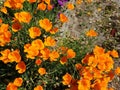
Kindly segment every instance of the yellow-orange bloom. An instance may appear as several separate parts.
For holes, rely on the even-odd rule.
[[[64,14],[60,13],[60,17],[59,15],[60,19],[60,21],[63,22],[63,23],[68,21],[68,19]]]
[[[80,63],[76,63],[78,64],[75,64],[76,69],[79,70],[83,67],[82,66]]]
[[[68,49],[67,52],[67,58],[73,58],[77,55],[76,54],[72,49]]]
[[[96,45],[94,49],[93,50],[93,51],[95,55],[99,55],[104,54],[105,50],[103,48]]]
[[[67,58],[68,57],[64,56],[60,59],[60,63],[63,64],[65,64],[67,62]]]
[[[0,11],[4,13],[5,14],[7,14],[7,10],[6,7],[2,7]]]
[[[22,27],[21,23],[19,21],[15,21],[12,25],[12,31],[16,32],[20,30]]]
[[[120,67],[117,67],[115,70],[115,74],[118,75],[120,75]]]
[[[108,90],[114,90],[114,88],[110,87],[112,88],[108,88]]]
[[[71,83],[72,77],[69,73],[67,73],[62,77],[63,79],[62,83],[65,85],[69,85]]]
[[[51,32],[49,33],[54,34],[58,32],[58,28],[54,28],[49,31]]]
[[[36,38],[36,37],[41,35],[41,32],[39,28],[37,27],[31,27],[29,30],[29,36],[32,38]]]
[[[39,85],[35,87],[34,90],[43,90],[43,87],[40,85]]]
[[[83,1],[84,0],[76,0],[76,4],[81,4]]]
[[[8,60],[9,58],[10,62],[15,62],[13,61],[17,62],[17,63],[21,61],[21,57],[19,51],[20,50],[17,50],[10,52],[8,56]]]
[[[6,90],[18,90],[17,86],[10,82],[7,86]]]
[[[0,52],[1,53],[0,60],[2,60],[5,64],[11,61],[8,59],[8,54],[9,56],[10,50],[9,49],[5,49],[5,50]]]
[[[53,9],[53,6],[49,4],[48,6],[47,4],[47,10],[49,10],[49,11]]]
[[[39,66],[40,64],[41,66],[42,60],[41,59],[37,59],[35,62],[35,64]]]
[[[118,58],[119,56],[117,51],[116,50],[112,50],[111,52],[110,50],[110,55],[112,55],[114,57]]]
[[[51,30],[52,26],[52,24],[49,19],[45,18],[39,21],[39,23],[40,27],[42,28],[47,32],[49,32]]]
[[[56,42],[55,39],[51,38],[53,37],[47,36],[49,37],[45,38],[45,40],[44,44],[47,46],[55,46]]]
[[[33,3],[37,1],[35,0],[27,0],[29,3]]]
[[[56,61],[57,59],[57,57],[58,59],[60,55],[59,54],[57,51],[53,51],[49,54],[50,60],[51,61]]]
[[[19,77],[20,78],[16,78],[13,83],[15,85],[18,87],[22,86],[23,80],[23,79]]]
[[[0,29],[0,46],[4,46],[6,44],[10,42],[11,34],[11,33],[12,32],[8,31],[9,25],[7,24],[1,24]]]
[[[98,34],[95,30],[91,29],[85,33],[87,34],[85,35],[92,37],[94,37],[98,35]]]
[[[18,73],[22,74],[23,73],[26,71],[26,66],[24,62],[22,61],[20,61],[16,66],[16,70],[18,70]]]
[[[15,17],[19,22],[28,23],[31,21],[32,17],[30,13],[28,12],[23,11],[21,12],[15,13],[14,15]]]
[[[74,5],[72,3],[68,3],[67,6],[67,7],[69,10],[73,10],[74,9]]]
[[[90,90],[90,80],[83,78],[82,79],[78,81],[78,90]]]
[[[46,74],[46,69],[44,68],[39,68],[38,71],[40,75],[42,75]]]
[[[43,12],[46,8],[47,7],[45,3],[41,2],[43,3],[39,3],[37,7],[38,10],[43,10]]]
[[[42,60],[47,60],[49,58],[50,50],[48,48],[44,48],[44,49],[40,51],[41,55],[41,57],[44,59]]]
[[[44,44],[42,40],[38,39],[37,39],[33,41],[32,42],[31,44],[35,49],[40,50],[44,49]]]
[[[0,19],[0,23],[1,25],[3,21],[1,17]]]
[[[47,3],[49,5],[51,0],[44,0],[46,4]]]
[[[4,6],[9,8],[16,9],[22,9],[23,8],[23,4],[25,0],[7,0],[4,2]]]

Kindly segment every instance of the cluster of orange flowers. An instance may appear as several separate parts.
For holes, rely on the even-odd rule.
[[[18,90],[18,87],[22,86],[23,80],[23,79],[19,77],[20,78],[17,78],[12,82],[9,83],[6,89],[7,90]]]
[[[75,66],[78,71],[80,76],[80,80],[74,80],[74,78],[68,73],[66,73],[63,77],[63,84],[66,85],[71,85],[71,90],[114,90],[113,88],[109,88],[108,85],[109,82],[113,79],[115,75],[120,75],[120,68],[119,66],[116,70],[112,70],[113,68],[114,62],[112,58],[112,57],[117,58],[118,58],[118,54],[116,50],[112,50],[112,51],[105,52],[105,49],[101,48],[103,47],[95,46],[95,49],[94,47],[93,53],[87,54],[82,60],[82,64],[79,63],[75,64]]]
[[[30,40],[22,46],[25,55],[26,61],[30,59],[35,60],[35,64],[39,67],[38,69],[38,73],[42,76],[46,75],[47,73],[47,69],[41,65],[43,61],[44,62],[47,61],[53,62],[57,61],[63,65],[67,63],[69,59],[73,59],[76,55],[75,51],[69,48],[65,47],[59,47],[61,48],[56,50],[56,48],[57,42],[52,35],[58,32],[58,28],[54,26],[52,22],[49,18],[43,17],[40,20],[35,22],[35,26],[34,24],[29,27],[28,32],[26,35],[28,34]],[[63,85],[70,85],[70,89],[73,90],[88,90],[92,89],[95,90],[110,90],[108,89],[107,88],[108,82],[113,79],[114,73],[116,74],[120,74],[120,70],[119,66],[115,71],[112,71],[113,66],[114,62],[112,58],[113,57],[118,57],[118,53],[114,50],[112,51],[108,51],[106,54],[104,49],[100,47],[96,46],[92,54],[90,54],[86,55],[84,59],[82,60],[82,64],[78,63],[75,66],[78,71],[80,76],[80,80],[76,80],[68,73],[66,73],[63,77],[63,82],[62,80]],[[7,8],[9,8],[13,10],[17,10],[20,12],[15,12],[13,17],[12,20],[10,28],[9,25],[3,23],[1,17],[0,20],[0,47],[2,46],[3,47],[8,44],[11,40],[12,35],[11,32],[14,34],[17,33],[25,28],[24,24],[28,26],[31,22],[33,18],[33,13],[37,13],[37,10],[40,11],[52,10],[54,8],[52,4],[51,5],[52,0],[6,0],[1,10],[2,13],[7,14]],[[17,70],[19,74],[23,75],[26,70],[27,66],[25,62],[25,60],[21,60],[23,59],[20,50],[16,49],[14,50],[15,49],[11,47],[11,49],[7,49],[0,51],[0,60],[6,64],[14,62],[16,63],[15,70]],[[21,84],[25,82],[23,80],[21,77],[17,78],[12,82],[11,82],[7,85],[6,90],[18,90],[19,87],[23,85]],[[37,2],[37,6],[34,12],[30,12],[22,10],[24,7],[24,2],[28,2],[30,4]],[[59,13],[59,20],[63,23],[68,22],[68,18],[63,13]],[[95,36],[99,35],[93,30],[89,30],[86,35],[89,36]],[[75,6],[71,3],[67,3],[67,7],[69,10],[73,10]],[[43,90],[44,86],[43,86],[39,84],[33,89],[36,90]],[[76,1],[80,3],[83,0],[78,0]],[[48,35],[41,35],[45,33],[42,32],[48,33]],[[87,0],[88,2],[92,2],[92,0]]]
[[[0,27],[0,46],[4,46],[6,44],[10,42],[11,34],[9,30],[8,31],[9,25],[7,24],[1,24]]]

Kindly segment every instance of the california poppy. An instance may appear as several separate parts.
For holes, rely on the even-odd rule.
[[[44,68],[39,68],[38,71],[40,75],[42,75],[46,74],[46,69]]]
[[[41,35],[41,32],[39,28],[37,27],[31,27],[29,30],[29,36],[32,38],[36,38],[36,37]]]
[[[42,28],[47,32],[49,32],[50,31],[52,27],[52,23],[49,19],[45,18],[39,21],[40,28],[41,27]]]
[[[43,87],[40,85],[39,85],[35,87],[34,90],[43,90]]]
[[[24,62],[22,61],[20,61],[16,66],[16,70],[18,70],[18,73],[22,74],[23,73],[26,71],[26,66]]]
[[[15,78],[14,82],[12,83],[18,87],[22,86],[23,80],[20,76],[19,78]]]
[[[85,35],[92,37],[94,37],[98,35],[98,34],[95,30],[91,29],[85,33],[87,34]]]
[[[61,22],[64,23],[68,21],[68,19],[64,14],[60,13],[59,17]]]
[[[67,73],[62,77],[63,79],[62,83],[65,85],[70,85],[72,78],[72,76],[68,73]]]

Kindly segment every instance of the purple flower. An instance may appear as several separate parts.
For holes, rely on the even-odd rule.
[[[62,6],[69,0],[58,0],[58,4],[61,6]]]

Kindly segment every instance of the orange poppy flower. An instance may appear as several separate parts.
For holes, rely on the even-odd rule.
[[[5,50],[0,52],[1,53],[0,60],[2,60],[5,64],[11,61],[8,59],[8,54],[9,56],[10,50],[9,49],[5,49]]]
[[[51,32],[49,33],[54,34],[58,32],[58,28],[54,28],[49,31]]]
[[[63,85],[69,85],[71,83],[72,77],[69,73],[67,73],[62,77],[63,81],[62,80]]]
[[[52,26],[52,24],[49,19],[46,18],[39,21],[39,23],[40,27],[44,29],[45,29],[46,32],[49,32],[51,30]]]
[[[26,54],[27,58],[34,59],[35,59],[35,58],[39,53],[38,47],[37,49],[35,46],[31,46],[26,50],[27,54],[27,56]]]
[[[88,64],[89,57],[92,56],[90,54],[86,54],[84,58],[82,60],[83,65],[84,64]]]
[[[48,48],[45,48],[39,52],[43,55],[40,56],[44,59],[42,60],[47,60],[49,58],[50,50]]]
[[[83,78],[82,79],[78,81],[78,90],[90,90],[90,80]]]
[[[22,9],[23,7],[23,2],[26,0],[7,0],[4,2],[4,6],[9,8],[18,9]]]
[[[112,55],[114,57],[118,58],[119,56],[117,51],[116,50],[112,50],[110,53],[110,55]]]
[[[53,37],[47,36],[49,37],[45,38],[45,40],[44,44],[47,46],[55,46],[56,42],[55,39],[51,38]]]
[[[112,70],[108,73],[108,78],[109,76],[111,81],[114,77],[115,75],[115,74]]]
[[[1,17],[0,19],[0,23],[1,25],[3,21]]]
[[[27,43],[29,44],[25,44],[24,47],[24,52],[28,52],[31,45],[32,44]]]
[[[41,35],[41,32],[39,28],[37,27],[31,27],[29,30],[29,36],[32,38],[36,38],[36,37]]]
[[[95,30],[91,29],[85,33],[87,34],[85,35],[90,36],[97,36],[98,35],[96,31],[95,33]]]
[[[45,3],[49,5],[51,0],[44,0]]]
[[[67,52],[67,58],[73,58],[77,55],[76,54],[72,49],[68,49]]]
[[[72,80],[70,84],[70,90],[78,90],[78,87],[77,80],[73,79]]]
[[[59,54],[57,51],[53,51],[49,54],[50,60],[51,61],[56,61],[57,59],[57,57],[58,59],[60,55]]]
[[[85,33],[87,34],[85,35],[92,37],[94,37],[98,35],[98,34],[95,30],[91,29]]]
[[[7,10],[6,7],[2,7],[0,11],[4,13],[5,14],[7,14]]]
[[[53,9],[53,6],[49,4],[47,6],[47,10],[49,10],[49,11]]]
[[[15,85],[18,87],[22,86],[23,80],[22,78],[16,78],[13,83]]]
[[[26,71],[26,66],[24,62],[22,61],[20,61],[16,66],[16,70],[18,70],[18,73],[22,74],[23,73]]]
[[[66,54],[66,53],[68,49],[68,47],[66,47],[62,46],[61,48],[60,46],[60,50],[61,54]]]
[[[68,19],[64,14],[60,13],[60,21],[64,23],[68,21]]]
[[[103,48],[96,45],[94,49],[93,48],[93,52],[95,55],[99,55],[104,54],[105,50]]]
[[[17,62],[17,63],[21,61],[21,57],[19,51],[20,50],[17,50],[10,52],[8,56],[8,60],[9,58],[10,62],[15,62],[13,61]]]
[[[5,0],[4,5],[4,7],[12,8],[11,1],[9,0]]]
[[[29,12],[21,11],[23,12],[15,13],[14,15],[16,19],[20,22],[27,23],[29,23],[32,18],[31,14]]]
[[[80,63],[76,63],[78,64],[75,64],[76,69],[79,70],[83,67],[82,66]]]
[[[22,26],[19,21],[15,21],[12,25],[12,31],[16,32],[20,30],[22,27]]]
[[[43,87],[40,85],[39,85],[35,87],[34,90],[43,90]]]
[[[5,32],[8,31],[9,26],[10,25],[6,24],[3,23],[0,27],[0,34]]]
[[[67,62],[67,58],[68,57],[64,56],[60,59],[60,63],[63,64],[65,64]]]
[[[33,3],[37,1],[35,0],[27,0],[29,3]]]
[[[39,66],[40,64],[41,66],[42,60],[41,59],[37,59],[35,62],[35,64]]]
[[[42,75],[46,74],[46,69],[44,68],[39,68],[38,71],[40,75]]]
[[[120,67],[117,67],[115,70],[115,74],[118,75],[120,75]]]
[[[46,8],[47,7],[45,3],[41,2],[43,3],[39,3],[37,7],[37,10],[42,10],[43,12]]]
[[[81,4],[83,1],[84,0],[76,0],[76,4]]]
[[[18,90],[17,86],[10,82],[7,86],[6,90]]]
[[[67,7],[69,10],[73,10],[74,9],[74,5],[72,3],[68,3],[67,6]]]
[[[38,39],[37,39],[33,41],[32,42],[31,44],[35,49],[40,50],[44,49],[44,44],[42,40]]]

